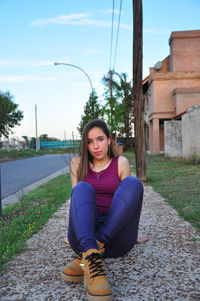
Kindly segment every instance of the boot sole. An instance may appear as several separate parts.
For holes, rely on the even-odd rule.
[[[112,294],[106,295],[91,295],[88,290],[87,283],[84,277],[84,289],[86,290],[87,294],[87,300],[90,301],[113,301],[113,299]]]
[[[90,301],[111,301],[113,300],[112,295],[103,295],[99,296],[95,295],[92,295],[87,292],[87,300]]]
[[[63,279],[68,282],[78,283],[83,281],[83,277],[84,279],[83,275],[75,276],[70,275],[66,274],[65,275],[62,271],[61,275],[62,279]]]

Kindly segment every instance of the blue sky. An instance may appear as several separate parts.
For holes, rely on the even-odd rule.
[[[113,0],[96,1],[92,0],[73,0],[0,0],[0,35],[1,39],[0,56],[0,91],[9,91],[14,97],[14,101],[19,104],[19,108],[24,111],[24,118],[20,126],[14,129],[14,136],[20,137],[24,135],[31,137],[35,135],[35,104],[37,105],[38,115],[38,133],[64,139],[64,134],[66,130],[66,138],[70,138],[73,130],[77,139],[79,134],[76,129],[80,121],[84,106],[88,99],[91,90],[89,81],[83,72],[70,66],[54,66],[53,62],[62,62],[76,65],[85,70],[89,76],[100,100],[103,99],[104,87],[102,83],[102,79],[109,69],[114,67],[117,72],[126,72],[131,80],[132,76],[132,0],[123,0],[116,61],[114,66],[114,59],[118,18],[119,14],[120,0],[115,0],[115,9],[112,54],[110,63],[112,12]],[[168,41],[172,31],[200,29],[200,0],[143,0],[143,78],[148,75],[149,70],[157,61],[162,60],[169,55],[169,46]]]

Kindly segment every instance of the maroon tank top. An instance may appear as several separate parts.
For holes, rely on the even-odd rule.
[[[89,167],[88,168],[88,172],[85,178],[85,181],[91,184],[93,187],[95,191],[96,195],[96,204],[97,212],[108,212],[111,205],[112,200],[114,193],[116,190],[121,181],[118,174],[118,160],[119,156],[113,157],[111,162],[107,168],[98,173],[94,171]]]

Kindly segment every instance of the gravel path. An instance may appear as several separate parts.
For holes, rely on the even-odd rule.
[[[106,265],[107,273],[113,292],[113,299],[116,301],[136,300],[134,301],[173,300],[200,300],[200,237],[197,233],[190,225],[179,217],[174,209],[164,202],[163,198],[153,191],[150,186],[146,186],[140,226],[140,235],[146,235],[150,236],[150,241],[144,244],[136,245],[129,254],[121,258],[113,259],[106,259]],[[68,245],[64,244],[63,240],[66,234],[66,213],[68,210],[69,200],[54,215],[40,232],[27,241],[27,250],[13,259],[6,268],[6,273],[0,276],[0,293],[2,301],[21,300],[35,301],[40,300],[59,300],[66,301],[71,300],[75,301],[86,300],[84,291],[83,284],[66,284],[60,277],[60,271],[73,257],[73,253]]]

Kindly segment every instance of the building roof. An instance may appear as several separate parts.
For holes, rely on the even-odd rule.
[[[143,81],[143,93],[144,95],[147,91],[149,86],[148,80],[150,77],[150,75],[148,75]]]
[[[181,119],[182,115],[186,113],[186,110],[184,110],[184,111],[176,115],[171,119],[176,120],[177,120]]]
[[[143,85],[147,82],[150,76],[150,73],[148,76],[143,79]]]
[[[173,39],[177,39],[190,38],[200,38],[200,30],[189,30],[185,31],[176,31],[172,32],[170,37],[169,40],[169,45],[170,45]]]

